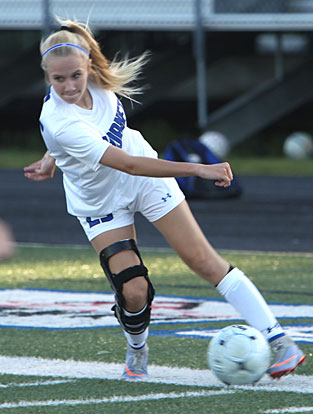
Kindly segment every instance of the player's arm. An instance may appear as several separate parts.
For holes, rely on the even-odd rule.
[[[223,187],[229,186],[233,178],[231,168],[227,162],[209,165],[183,162],[176,162],[146,157],[136,156],[132,156],[125,151],[111,145],[105,152],[100,161],[101,164],[127,173],[132,175],[156,177],[175,177],[198,176],[207,179],[215,180],[217,185]]]
[[[24,168],[25,174],[23,175],[29,179],[35,181],[42,181],[53,178],[55,169],[55,159],[51,156],[50,155],[48,151],[47,151],[41,160],[35,162]]]

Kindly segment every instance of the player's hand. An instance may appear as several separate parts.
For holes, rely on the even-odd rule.
[[[215,185],[221,187],[229,187],[233,179],[233,175],[229,163],[225,162],[222,163],[206,165],[201,165],[200,171],[199,174],[200,177],[206,179],[215,180]]]
[[[28,166],[24,168],[25,174],[24,172],[25,177],[33,181],[42,181],[53,178],[55,169],[55,158],[51,157],[47,152],[42,159],[33,163]]]

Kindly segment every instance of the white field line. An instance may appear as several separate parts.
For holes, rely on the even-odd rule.
[[[5,374],[44,377],[56,377],[76,379],[80,378],[114,380],[119,380],[124,368],[124,364],[118,364],[98,362],[90,362],[69,360],[47,359],[31,357],[18,357],[0,356],[0,374]],[[149,377],[145,382],[203,387],[213,387],[230,389],[219,382],[210,370],[198,370],[187,368],[177,368],[151,365],[149,368]],[[272,380],[269,376],[265,375],[260,382],[253,386],[237,386],[230,388],[234,390],[243,390],[277,392],[290,392],[306,394],[313,394],[313,376],[293,375],[288,376],[278,381]]]
[[[222,253],[228,253],[238,255],[254,255],[281,256],[304,257],[313,257],[313,253],[309,252],[300,252],[296,251],[292,252],[276,251],[249,250],[219,249],[218,250]],[[56,248],[58,249],[63,247],[66,248],[90,250],[93,251],[90,245],[78,244],[69,244],[53,243],[55,244],[45,243],[20,242],[18,243],[13,243],[16,247],[35,248]],[[148,247],[140,246],[140,250],[147,253],[156,251],[159,252],[169,253],[173,252],[175,255],[175,251],[170,247]]]
[[[172,392],[167,394],[165,393],[160,393],[143,395],[135,396],[115,396],[108,398],[97,399],[65,400],[58,400],[36,401],[22,401],[18,403],[6,403],[0,404],[0,409],[17,408],[35,407],[50,406],[71,406],[95,404],[116,403],[122,403],[168,399],[190,398],[199,397],[207,397],[216,396],[234,393],[236,391],[226,390],[221,390],[217,391],[204,391],[194,392],[176,393]]]
[[[285,407],[287,408],[276,409],[272,409],[264,411],[263,412],[263,413],[270,414],[275,414],[300,413],[309,412],[313,412],[313,407]]]
[[[72,383],[76,381],[74,380],[52,380],[48,381],[29,382],[25,383],[14,383],[4,384],[0,384],[0,389],[10,388],[19,387],[23,388],[26,387],[48,386],[55,385],[56,385],[68,383]]]

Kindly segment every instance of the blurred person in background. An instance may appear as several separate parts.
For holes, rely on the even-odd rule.
[[[4,221],[0,219],[0,261],[7,259],[8,259],[13,255],[15,251],[13,234],[10,228]]]

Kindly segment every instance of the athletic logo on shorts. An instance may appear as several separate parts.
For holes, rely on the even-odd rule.
[[[167,193],[166,197],[162,197],[162,199],[165,203],[167,200],[167,199],[172,197],[170,193]]]

